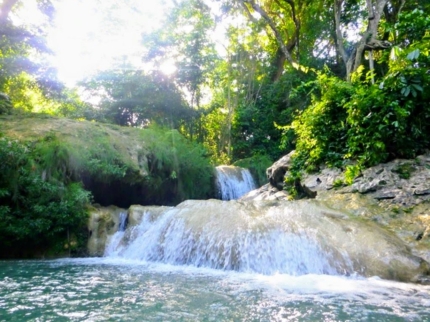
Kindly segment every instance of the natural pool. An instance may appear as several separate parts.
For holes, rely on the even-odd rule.
[[[266,275],[201,268],[151,263],[113,258],[88,258],[30,261],[0,261],[0,321],[430,321],[430,287],[371,278],[319,275],[313,274],[294,276],[284,274]]]

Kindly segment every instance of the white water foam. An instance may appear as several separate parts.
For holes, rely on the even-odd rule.
[[[292,276],[284,274],[266,275],[209,269],[190,266],[177,266],[109,257],[105,258],[85,258],[16,262],[0,262],[0,311],[6,320],[55,320],[67,318],[89,321],[99,321],[111,319],[126,321],[314,321],[430,321],[430,287],[382,280],[377,278],[367,278],[321,275]]]
[[[123,232],[118,232],[113,235],[106,247],[105,256],[110,257],[120,257],[126,259],[165,263],[176,265],[192,265],[196,267],[205,267],[217,269],[266,274],[282,273],[292,275],[313,274],[334,274],[341,273],[330,262],[330,255],[325,253],[319,246],[311,231],[296,228],[294,232],[286,232],[270,223],[271,219],[266,218],[267,223],[263,220],[251,220],[245,215],[238,214],[237,218],[239,222],[237,227],[228,233],[218,225],[220,219],[215,218],[199,227],[190,228],[189,220],[195,220],[189,216],[182,216],[178,209],[172,209],[155,219],[148,212],[144,213],[140,224],[128,230],[125,236]]]
[[[183,265],[175,265],[114,257],[107,257],[103,258],[85,258],[61,259],[50,261],[51,265],[102,265],[122,267],[126,267],[128,272],[147,272],[169,276],[173,275],[188,276],[192,278],[204,277],[220,279],[223,285],[228,285],[229,291],[241,293],[255,290],[262,291],[273,300],[280,303],[287,302],[294,302],[305,299],[314,302],[320,302],[325,305],[340,299],[346,302],[362,302],[368,305],[379,306],[390,306],[394,309],[407,309],[407,305],[426,308],[430,307],[430,286],[384,280],[377,277],[364,278],[356,275],[350,276],[311,274],[296,276],[285,274],[264,275],[255,273],[231,271],[224,271],[216,269]]]
[[[117,253],[121,242],[124,236],[126,229],[127,225],[128,217],[127,213],[123,212],[122,211],[119,215],[119,220],[118,231],[113,234],[106,243],[106,248],[104,254],[104,256],[111,256]]]
[[[219,192],[222,200],[232,200],[237,199],[241,197],[252,190],[256,189],[256,185],[249,170],[244,168],[229,166],[217,166],[216,169],[216,181]]]

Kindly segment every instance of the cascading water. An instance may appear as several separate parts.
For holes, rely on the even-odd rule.
[[[125,236],[119,232],[114,235],[106,251],[107,256],[117,255],[124,258],[160,262],[179,265],[183,264],[217,269],[232,270],[270,274],[277,272],[292,274],[321,273],[336,274],[336,269],[332,267],[311,233],[299,230],[286,232],[276,227],[269,217],[263,218],[253,221],[245,214],[239,214],[235,221],[236,228],[230,229],[216,222],[223,219],[214,217],[206,224],[202,224],[201,214],[183,214],[176,209],[172,209],[154,220],[149,212],[144,213],[140,224],[132,229],[129,233],[129,243],[121,243],[117,236]]]
[[[255,183],[249,170],[243,168],[231,166],[217,166],[216,169],[216,183],[219,193],[220,198],[223,200],[232,200],[237,199],[241,197],[250,191],[257,188]]]
[[[244,272],[259,273],[268,275],[277,273],[293,275],[314,274],[351,274],[356,273],[367,276],[377,275],[386,278],[406,280],[419,271],[420,263],[392,236],[372,225],[350,220],[345,215],[323,207],[314,201],[276,203],[208,200],[208,201],[189,200],[173,208],[169,208],[155,215],[150,211],[142,211],[132,216],[139,219],[138,224],[128,228],[121,238],[112,238],[105,251],[105,256],[178,265],[186,265]]]
[[[118,231],[120,232],[124,232],[126,229],[128,221],[128,217],[127,213],[123,212],[120,212],[119,217],[119,222]]]
[[[115,207],[100,208],[92,213],[89,223],[91,235],[89,244],[98,252],[105,250],[105,258],[64,258],[56,260],[0,261],[0,315],[3,321],[45,321],[49,320],[94,321],[116,320],[121,321],[357,321],[430,321],[430,286],[388,281],[373,276],[404,281],[415,281],[416,274],[428,274],[429,269],[408,251],[403,242],[372,224],[326,207],[318,200],[286,202],[271,201],[213,200],[189,200],[175,207],[133,206],[126,213]]]
[[[123,212],[120,212],[119,217],[119,223],[117,232],[116,232],[111,236],[109,241],[108,242],[105,251],[105,255],[109,255],[113,254],[122,240],[125,233],[128,221],[128,217],[127,213]]]

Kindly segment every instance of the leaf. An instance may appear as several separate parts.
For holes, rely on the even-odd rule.
[[[411,52],[407,55],[407,59],[411,60],[411,61],[418,58],[420,54],[420,53],[419,49],[415,49],[415,50]]]
[[[423,87],[417,84],[411,84],[411,86],[412,86],[417,90],[421,92],[423,92]]]
[[[402,50],[398,46],[394,46],[391,51],[390,54],[390,59],[392,60],[396,60],[397,58],[400,54]]]
[[[407,87],[402,88],[401,93],[403,95],[406,97],[410,94],[410,88],[409,86]]]

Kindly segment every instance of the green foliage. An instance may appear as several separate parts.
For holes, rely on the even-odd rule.
[[[387,63],[388,72],[373,85],[372,80],[375,75],[366,74],[363,66],[356,71],[350,83],[324,73],[320,73],[316,83],[319,94],[314,96],[311,106],[296,117],[291,126],[297,136],[295,163],[298,169],[315,170],[324,163],[330,166],[344,167],[352,161],[357,161],[357,166],[347,168],[347,183],[351,183],[360,168],[374,165],[397,157],[412,158],[427,149],[430,143],[430,93],[424,89],[430,86],[430,76],[428,72],[430,65],[430,49],[428,40],[430,39],[430,19],[422,11],[416,10],[401,17],[396,30],[399,44],[408,44],[405,48],[394,46],[389,57],[380,56],[381,61]]]
[[[348,165],[346,166],[345,175],[345,182],[347,185],[351,185],[356,177],[360,174],[361,170],[360,166],[358,165]]]
[[[304,80],[308,78],[308,75],[304,75],[294,70],[291,70],[285,74],[276,82],[272,84],[268,78],[262,78],[259,83],[253,85],[258,89],[258,93],[255,93],[256,97],[248,101],[244,100],[243,104],[237,106],[232,131],[233,159],[240,159],[255,155],[266,155],[271,159],[275,160],[283,155],[285,151],[291,151],[294,147],[294,136],[289,132],[282,133],[282,127],[277,124],[290,124],[293,117],[293,112],[295,108],[299,109],[303,108],[302,104],[306,100],[305,93],[300,93],[292,89],[300,84]]]
[[[148,50],[143,60],[158,66],[167,61],[174,61],[177,69],[173,76],[180,88],[186,88],[189,95],[189,102],[192,107],[199,109],[201,106],[201,101],[205,84],[218,59],[214,43],[210,36],[214,28],[215,23],[211,15],[211,9],[203,0],[188,0],[177,2],[168,15],[163,27],[149,34],[144,34],[143,39],[145,46]]]
[[[302,177],[302,172],[299,170],[297,165],[293,166],[285,177],[284,182],[284,190],[286,190],[287,191],[289,195],[289,199],[293,200],[296,199],[300,198],[300,192],[299,194],[298,184],[300,181]],[[295,162],[294,159],[293,162]]]
[[[268,179],[266,173],[266,169],[272,165],[273,161],[268,156],[264,155],[256,155],[249,158],[239,160],[234,163],[234,165],[244,168],[249,169],[258,186],[262,186],[268,182]]]
[[[317,90],[313,97],[311,106],[299,113],[293,122],[290,128],[294,130],[297,136],[295,160],[295,165],[299,168],[304,169],[310,172],[317,170],[319,165],[324,162],[328,163],[331,166],[338,166],[346,152],[346,135],[347,131],[346,124],[347,112],[344,106],[350,99],[353,92],[352,85],[333,76],[321,73],[318,78],[315,84]]]
[[[78,236],[87,219],[86,207],[91,199],[90,193],[84,190],[80,184],[64,178],[64,174],[59,171],[58,163],[54,162],[49,178],[45,173],[47,163],[40,161],[40,151],[44,151],[51,156],[58,155],[58,151],[52,151],[46,147],[41,148],[37,145],[17,141],[3,136],[0,140],[0,202],[2,206],[0,206],[0,249],[2,253],[9,249],[9,255],[23,247],[34,251],[50,249],[54,247],[60,248],[67,243],[68,236],[73,235]]]
[[[336,179],[333,183],[333,187],[336,188],[342,187],[344,184],[343,180],[341,179]]]
[[[230,164],[231,159],[228,152],[229,146],[229,132],[228,128],[229,122],[228,117],[229,119],[228,113],[222,111],[221,109],[214,108],[208,113],[202,114],[201,119],[201,123],[203,130],[203,135],[204,139],[202,143],[208,152],[213,163],[216,164]]]
[[[183,122],[189,121],[195,113],[193,110],[188,107],[179,90],[172,80],[158,73],[147,74],[139,71],[131,71],[127,70],[115,71],[103,71],[92,78],[80,84],[92,95],[100,96],[101,101],[93,110],[91,115],[85,115],[96,120],[126,126],[144,127],[153,122],[163,126],[170,126],[176,128]]]
[[[56,71],[53,67],[48,65],[46,57],[51,53],[47,46],[45,37],[46,25],[33,26],[25,25],[16,26],[8,21],[0,21],[0,91],[7,94],[16,109],[27,111],[52,111],[58,109],[61,94],[64,89],[64,85],[57,79]]]
[[[9,98],[6,94],[0,93],[0,115],[3,114],[11,114],[13,107],[12,103],[11,103]]]
[[[60,138],[52,131],[43,137],[34,142],[34,151],[37,163],[43,170],[42,174],[46,179],[56,178],[60,180],[78,180],[83,172],[87,173],[94,178],[103,182],[106,182],[124,177],[130,165],[125,163],[118,150],[113,146],[108,133],[101,131],[95,131],[89,135],[82,135],[82,140],[91,140],[89,145],[87,142],[82,142],[78,145],[74,145],[66,140]]]
[[[125,159],[120,154],[121,152],[117,150],[115,146],[113,146],[109,136],[101,130],[100,132],[92,133],[92,142],[88,149],[81,151],[71,150],[74,156],[73,156],[71,164],[75,161],[77,163],[73,166],[79,166],[80,169],[86,171],[93,177],[103,182],[108,182],[117,179],[124,178],[128,170],[131,171],[131,165],[123,160]],[[82,161],[82,165],[78,163]]]
[[[208,198],[212,192],[213,169],[206,155],[206,150],[199,144],[188,141],[176,130],[167,130],[154,126],[142,132],[143,136],[148,143],[148,148],[150,152],[150,156],[148,161],[149,169],[149,186],[154,194],[154,198],[165,203],[176,203],[188,199],[201,199]]]

